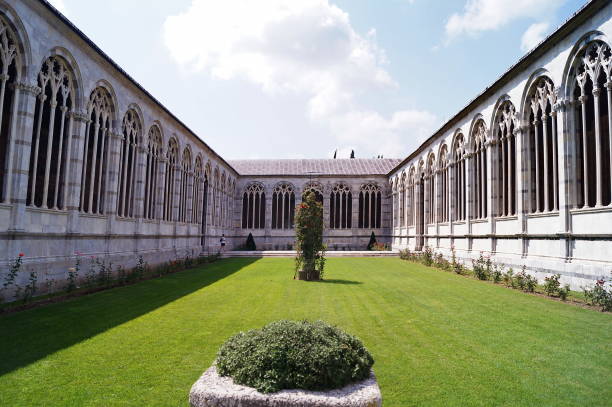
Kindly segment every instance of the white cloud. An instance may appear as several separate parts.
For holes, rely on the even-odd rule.
[[[543,40],[549,28],[549,24],[545,22],[535,23],[529,26],[522,36],[521,41],[521,50],[525,52],[530,50],[533,48]]]
[[[415,110],[403,110],[392,113],[388,118],[375,111],[352,111],[332,118],[331,127],[343,146],[349,146],[358,152],[367,151],[382,154],[386,157],[403,157],[412,151],[428,138],[436,128],[440,121],[431,112]]]
[[[373,142],[380,133],[393,134],[390,138],[396,141],[395,149],[405,144],[399,136],[400,132],[415,128],[404,124],[406,112],[397,112],[385,118],[379,112],[366,110],[355,101],[365,94],[393,88],[397,86],[384,66],[388,63],[384,50],[378,46],[374,28],[364,35],[354,31],[348,14],[327,0],[225,0],[220,2],[201,0],[193,0],[187,11],[167,18],[164,25],[164,41],[172,57],[183,67],[198,72],[204,72],[220,80],[243,79],[255,84],[268,94],[294,94],[307,99],[307,117],[315,123],[324,125],[345,144],[368,145],[372,154],[379,152],[379,141]],[[414,111],[415,118],[424,112]],[[417,118],[413,123],[426,123]]]
[[[546,15],[552,12],[562,4],[565,0],[478,0],[468,0],[462,14],[456,13],[449,18],[445,28],[448,41],[464,34],[475,35],[484,31],[499,29],[514,20],[522,18],[538,18]]]

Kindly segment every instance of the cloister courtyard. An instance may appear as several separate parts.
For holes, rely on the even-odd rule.
[[[329,258],[324,282],[305,282],[292,280],[293,258],[231,258],[146,281],[6,315],[0,316],[0,405],[21,406],[48,405],[97,406],[141,405],[186,406],[190,386],[213,361],[221,343],[238,331],[256,328],[276,319],[323,319],[359,337],[375,358],[374,368],[386,406],[431,405],[583,406],[609,406],[611,395],[612,359],[612,315],[529,294],[390,257],[386,258]]]

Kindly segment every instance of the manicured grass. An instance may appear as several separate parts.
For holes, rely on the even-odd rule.
[[[328,261],[327,281],[321,283],[292,281],[293,259],[226,259],[204,267],[31,310],[0,317],[0,405],[21,406],[55,405],[86,406],[144,405],[186,406],[190,386],[212,362],[222,341],[238,331],[258,327],[276,319],[324,319],[361,338],[375,358],[374,368],[382,390],[385,406],[432,405],[551,405],[608,405],[612,399],[612,316],[443,272],[393,258],[333,258]]]

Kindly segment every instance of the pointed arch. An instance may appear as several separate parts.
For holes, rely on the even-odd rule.
[[[438,155],[437,170],[438,168],[438,191],[437,216],[439,222],[448,222],[450,209],[450,171],[448,147],[446,143],[442,143],[439,150]]]
[[[15,109],[19,92],[14,91],[22,79],[27,77],[26,69],[29,64],[30,52],[23,26],[12,9],[10,15],[0,13],[0,202],[10,203],[11,176],[13,153],[13,147],[15,143],[14,126],[16,119],[17,109]],[[20,30],[19,34],[13,23],[18,23]]]
[[[330,222],[329,224],[331,229],[350,229],[352,226],[352,193],[350,187],[344,183],[337,183],[332,188],[330,192]]]
[[[381,228],[382,204],[382,190],[379,184],[375,182],[368,182],[360,186],[359,197],[358,228],[367,229],[374,229]]]
[[[159,215],[157,214],[158,188],[159,180],[160,162],[163,157],[163,140],[161,128],[156,122],[150,128],[147,135],[146,144],[146,157],[145,180],[144,215],[144,219],[156,219]]]
[[[527,180],[526,181],[527,211],[531,213],[556,211],[558,207],[558,183],[557,132],[557,114],[555,108],[557,101],[557,95],[553,81],[547,75],[541,75],[532,82],[526,92],[526,105],[524,113],[527,125],[526,129],[525,140]]]
[[[165,158],[166,168],[164,180],[163,211],[163,220],[168,221],[175,221],[174,216],[173,209],[176,190],[175,182],[177,170],[179,149],[177,140],[174,136],[169,139]]]
[[[198,154],[195,160],[193,177],[192,194],[192,204],[191,223],[200,223],[202,216],[202,203],[204,175],[204,171],[203,162],[201,154]]]
[[[425,193],[425,220],[426,224],[430,224],[435,223],[436,219],[435,204],[436,206],[436,182],[435,184],[437,170],[435,153],[431,151],[427,154],[427,159],[425,167],[424,187]]]
[[[461,131],[457,130],[453,138],[451,170],[453,182],[452,188],[453,198],[452,206],[454,209],[451,220],[462,221],[466,221],[466,197],[467,193],[466,171],[467,143]]]
[[[74,78],[72,70],[64,59],[58,56],[51,56],[43,62],[37,78],[37,83],[41,91],[36,100],[32,138],[32,146],[30,150],[27,197],[27,206],[55,209],[65,209],[69,170],[71,145],[72,141],[71,132],[73,124],[72,118],[75,111],[75,105],[74,100],[76,91]]]
[[[117,200],[117,216],[122,217],[131,218],[135,217],[135,203],[136,183],[138,163],[138,153],[140,142],[142,138],[142,121],[141,117],[137,111],[133,109],[129,109],[125,114],[122,123],[122,132],[119,163],[119,178]]]
[[[295,186],[288,182],[283,181],[276,184],[272,193],[272,229],[292,229],[294,224],[295,210]]]
[[[517,183],[518,172],[517,163],[517,146],[515,134],[519,129],[518,112],[509,97],[504,97],[500,101],[494,114],[493,126],[491,135],[495,144],[495,149],[491,152],[495,158],[493,170],[495,174],[494,192],[495,208],[495,216],[513,216],[517,214],[517,202],[518,198]]]
[[[254,182],[247,185],[243,193],[242,218],[242,229],[261,229],[265,228],[265,212],[266,214],[265,205],[265,189],[262,183]]]
[[[488,132],[484,121],[481,116],[476,118],[471,130],[470,143],[472,155],[471,166],[471,177],[470,184],[473,186],[471,192],[473,205],[472,206],[472,217],[475,219],[485,219],[488,215],[487,195],[488,169],[487,158]]]
[[[95,87],[90,96],[87,110],[89,118],[86,127],[85,147],[83,154],[83,173],[81,179],[81,199],[80,210],[85,213],[100,214],[105,214],[105,200],[107,192],[107,185],[109,177],[110,141],[113,129],[113,122],[115,115],[116,107],[108,90],[104,87]]]
[[[612,94],[609,90],[612,86],[612,50],[605,36],[594,32],[582,38],[575,47],[568,69],[566,87],[566,91],[575,102],[569,114],[573,117],[573,128],[569,129],[574,138],[576,161],[574,180],[575,198],[572,206],[579,208],[599,207],[612,205],[612,126],[608,120],[612,113]]]

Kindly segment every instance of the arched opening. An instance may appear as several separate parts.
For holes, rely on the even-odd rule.
[[[293,185],[286,183],[282,183],[277,185],[274,189],[272,197],[272,229],[293,229],[295,213],[295,194]]]
[[[242,229],[261,229],[265,228],[265,192],[262,184],[250,184],[245,190],[243,194],[242,223]]]
[[[330,196],[330,229],[346,229],[352,227],[352,194],[349,187],[344,184],[336,184],[332,189]]]
[[[577,163],[575,176],[577,189],[576,200],[573,205],[578,208],[607,206],[612,203],[611,189],[612,175],[612,130],[609,125],[609,119],[612,109],[612,94],[609,87],[612,82],[610,78],[609,62],[612,57],[612,52],[608,44],[601,41],[594,41],[589,44],[577,55],[571,74],[574,80],[574,86],[573,97],[577,102],[574,109],[575,127],[574,137],[576,148]]]
[[[119,188],[118,192],[117,211],[118,216],[131,218],[135,216],[134,210],[135,202],[138,144],[141,134],[141,126],[139,118],[135,110],[131,109],[126,112],[123,120],[122,131],[123,133],[120,154],[119,179]]]
[[[381,228],[382,202],[382,194],[380,186],[374,183],[363,184],[360,188],[359,199],[358,228],[369,229],[374,229]]]
[[[88,107],[89,119],[86,128],[85,146],[83,156],[83,169],[81,187],[81,199],[80,210],[85,213],[100,214],[105,214],[105,199],[107,188],[110,154],[110,141],[114,108],[110,94],[104,87],[98,87],[91,94]]]
[[[59,57],[54,56],[47,59],[43,64],[38,76],[38,85],[42,91],[36,99],[28,179],[27,206],[56,209],[65,209],[66,189],[68,182],[68,166],[70,162],[71,140],[70,134],[73,124],[72,117],[74,105],[74,82],[73,77],[65,61]]]

